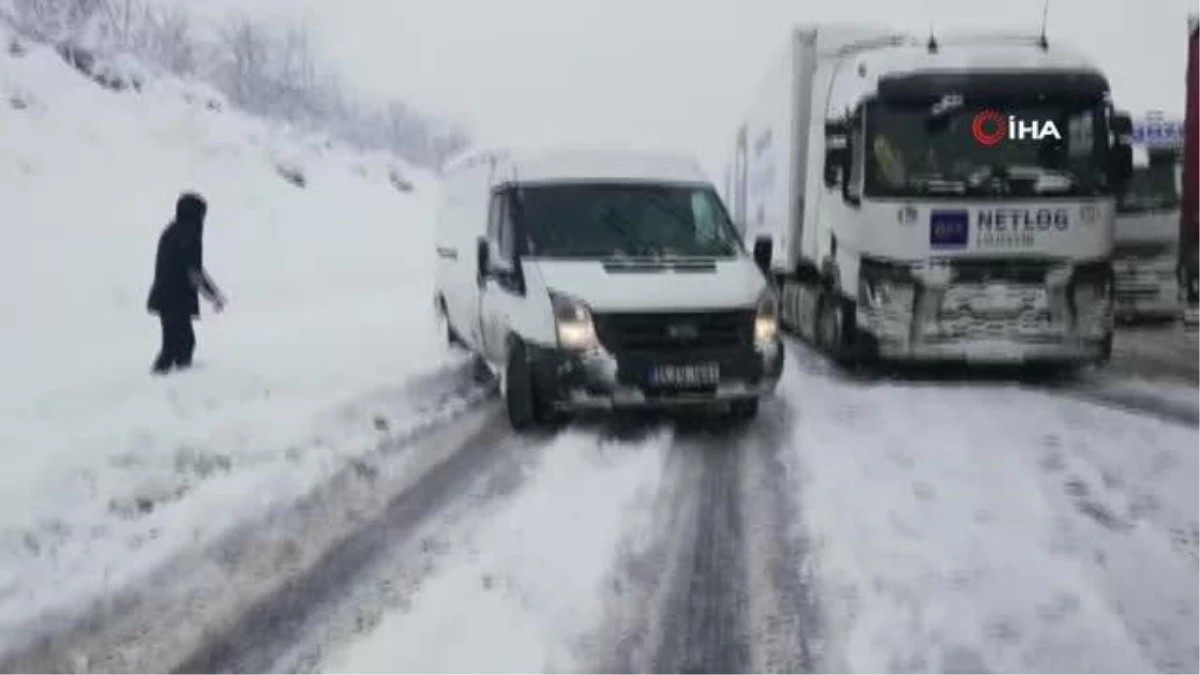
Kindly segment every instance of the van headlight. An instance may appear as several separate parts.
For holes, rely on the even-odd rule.
[[[769,288],[763,292],[758,301],[754,324],[754,335],[756,343],[770,343],[776,340],[778,333],[778,304],[774,292]]]
[[[550,295],[555,321],[557,338],[559,347],[572,350],[587,351],[594,349],[599,346],[591,311],[585,302],[569,296],[551,291]]]

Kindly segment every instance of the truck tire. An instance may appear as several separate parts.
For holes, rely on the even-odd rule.
[[[1099,365],[1107,365],[1111,360],[1114,343],[1114,334],[1110,331],[1103,340],[1101,356],[1097,359],[1096,364]]]
[[[818,308],[815,316],[814,337],[819,349],[829,355],[837,362],[842,362],[845,356],[843,316],[840,305],[832,293],[826,291],[821,293],[818,302]]]
[[[759,410],[759,399],[754,398],[736,401],[730,404],[729,414],[732,420],[736,423],[748,422],[753,420],[757,417]]]

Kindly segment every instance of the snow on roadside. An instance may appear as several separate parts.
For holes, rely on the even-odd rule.
[[[910,671],[1007,672],[1036,671],[1195,671],[1198,666],[1197,550],[1198,430],[1015,387],[858,385],[811,375],[798,377],[793,364],[785,387],[801,412],[790,459],[820,585],[819,597],[828,622],[830,669],[858,672]]]
[[[10,244],[0,248],[0,308],[5,324],[0,337],[0,546],[0,637],[43,610],[71,605],[112,589],[172,554],[309,487],[354,455],[374,447],[376,414],[395,430],[430,412],[415,409],[404,383],[449,363],[430,314],[433,182],[416,174],[414,194],[402,194],[389,184],[383,158],[350,152],[288,129],[207,105],[212,92],[168,78],[151,81],[140,95],[106,91],[63,63],[49,48],[31,45],[19,54],[0,49],[0,232]],[[199,189],[211,202],[204,249],[209,269],[232,300],[225,314],[201,318],[196,370],[164,379],[150,377],[149,365],[157,348],[158,324],[144,309],[158,234],[170,218],[178,193]],[[304,170],[307,184],[299,189],[277,174],[281,159]]]
[[[620,591],[609,587],[610,574],[637,532],[646,527],[655,493],[661,482],[671,435],[666,431],[636,443],[600,440],[593,434],[568,429],[543,451],[541,462],[518,493],[505,503],[488,505],[490,514],[481,532],[461,544],[460,557],[422,584],[408,611],[389,615],[365,639],[345,645],[325,663],[328,672],[559,672],[589,667],[576,662],[578,642],[602,623],[606,604]]]

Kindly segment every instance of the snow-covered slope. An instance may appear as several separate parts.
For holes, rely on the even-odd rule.
[[[14,36],[0,26],[0,348],[0,636],[38,610],[111,588],[179,547],[302,489],[349,455],[370,446],[376,414],[404,415],[394,395],[385,410],[368,410],[359,404],[398,391],[412,373],[437,369],[444,361],[442,346],[430,326],[429,209],[435,187],[430,177],[406,172],[416,189],[404,194],[390,181],[390,171],[406,169],[387,157],[362,155],[312,136],[239,115],[206,88],[164,77],[150,77],[140,92],[117,92],[98,86],[42,45],[9,48]],[[158,321],[144,309],[157,238],[182,190],[198,190],[210,200],[205,250],[207,267],[231,299],[224,315],[205,314],[198,324],[197,370],[160,380],[148,372],[158,344]],[[347,440],[314,447],[318,435],[345,423],[364,430],[366,437],[329,432]],[[303,171],[306,185],[299,187],[280,176],[279,165]]]

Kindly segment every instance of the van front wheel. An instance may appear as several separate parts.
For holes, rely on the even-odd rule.
[[[504,382],[504,397],[507,416],[511,427],[515,430],[522,431],[531,428],[536,421],[535,416],[535,399],[533,389],[533,381],[522,350],[512,349],[506,363]]]

